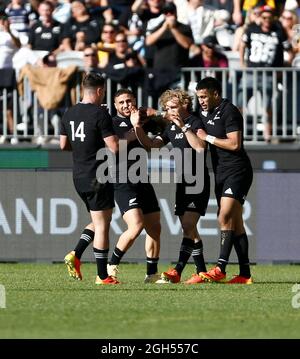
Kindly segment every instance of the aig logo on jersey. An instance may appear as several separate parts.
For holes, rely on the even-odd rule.
[[[175,139],[182,139],[184,135],[183,133],[178,133],[175,135]]]

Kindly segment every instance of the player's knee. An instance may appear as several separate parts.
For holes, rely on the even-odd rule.
[[[187,221],[188,222],[182,222],[182,227],[183,235],[186,237],[192,238],[193,236],[194,230],[195,232],[195,228],[194,224]]]
[[[155,222],[152,226],[151,224],[151,230],[150,228],[152,235],[152,237],[157,238],[159,238],[161,233],[161,226],[160,222],[156,223]]]
[[[232,218],[230,214],[231,213],[226,212],[222,212],[222,210],[219,214],[218,219],[219,226],[222,228],[232,224]]]
[[[128,231],[131,233],[131,237],[134,239],[138,237],[142,231],[144,227],[144,225],[142,221],[139,221],[134,223],[128,227]]]

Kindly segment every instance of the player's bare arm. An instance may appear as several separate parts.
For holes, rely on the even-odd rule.
[[[116,153],[119,151],[119,141],[117,136],[113,135],[104,138],[104,141],[107,147],[111,152]]]
[[[236,151],[240,150],[241,146],[242,138],[241,131],[236,131],[228,133],[226,134],[227,138],[223,139],[208,135],[204,130],[200,129],[197,132],[197,136],[202,140],[212,144],[223,149],[232,151]]]
[[[69,141],[67,136],[65,135],[60,135],[60,146],[61,150],[66,151],[72,151],[72,147]]]

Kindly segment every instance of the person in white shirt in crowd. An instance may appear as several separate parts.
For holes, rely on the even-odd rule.
[[[29,27],[31,23],[31,20],[36,21],[36,15],[34,14],[32,19],[31,16],[32,10],[30,4],[25,2],[22,0],[11,0],[11,1],[6,8],[5,11],[9,19],[10,29],[16,31],[21,41],[22,45],[26,45],[28,41],[28,35]]]
[[[5,125],[6,125],[8,135],[13,133],[13,124],[14,126],[12,103],[12,90],[15,83],[15,76],[13,68],[12,58],[16,52],[21,46],[20,40],[17,35],[14,31],[10,29],[7,15],[4,10],[0,10],[0,78],[0,85],[1,103],[1,107],[3,106],[2,88],[8,89],[7,95],[7,99],[6,124],[2,124],[3,125],[2,130],[0,134],[0,143],[3,144],[7,140],[6,135],[3,130]],[[16,138],[12,138],[11,143],[15,143],[17,142]],[[3,112],[1,108],[1,114]]]

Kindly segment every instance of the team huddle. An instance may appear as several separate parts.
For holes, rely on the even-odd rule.
[[[238,109],[226,99],[221,98],[221,84],[214,78],[208,77],[197,82],[196,93],[200,107],[199,113],[193,115],[191,95],[181,89],[167,90],[160,96],[160,104],[164,112],[164,120],[152,116],[156,111],[152,109],[137,108],[134,94],[128,89],[120,89],[115,93],[114,100],[117,115],[112,118],[102,104],[105,94],[105,80],[100,74],[90,72],[83,80],[83,100],[68,110],[63,117],[61,124],[60,146],[62,150],[71,150],[73,154],[73,178],[75,189],[84,202],[91,217],[91,222],[85,228],[74,250],[64,257],[70,277],[81,280],[80,259],[87,246],[92,242],[97,266],[96,285],[119,284],[118,276],[120,261],[144,228],[146,233],[145,248],[147,265],[144,283],[180,283],[183,271],[191,255],[195,263],[196,272],[184,284],[199,284],[207,282],[223,282],[233,284],[252,284],[248,253],[248,240],[242,217],[242,207],[252,182],[253,174],[252,167],[243,145],[243,119]],[[175,215],[179,217],[183,236],[176,265],[168,271],[158,274],[161,229],[159,204],[150,180],[137,182],[132,180],[128,174],[136,161],[129,158],[128,154],[132,149],[143,148],[149,151],[153,148],[161,148],[169,143],[183,153],[188,149],[192,168],[197,167],[197,153],[204,153],[204,168],[201,172],[204,182],[203,188],[198,192],[187,190],[195,185],[184,178],[176,184],[175,203]],[[218,205],[218,218],[221,240],[220,253],[216,266],[207,271],[203,254],[203,242],[197,230],[197,224],[201,216],[205,215],[210,193],[210,178],[206,163],[207,149],[209,145],[215,183],[215,193]],[[127,228],[120,236],[108,262],[109,230],[115,200],[117,204]],[[113,154],[116,160],[111,168],[113,180],[105,181],[97,177],[97,168],[107,159],[99,159],[98,152],[101,148]],[[226,269],[233,246],[237,254],[240,270],[239,275],[226,280]],[[126,156],[124,157],[122,141],[126,141]],[[124,158],[126,158],[126,177],[124,182]]]

